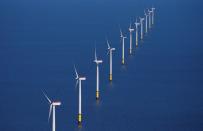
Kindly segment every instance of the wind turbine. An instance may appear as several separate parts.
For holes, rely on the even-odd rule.
[[[86,80],[86,77],[83,77],[79,76],[75,67],[76,66],[74,66],[76,78],[75,77],[76,81],[76,88],[78,83],[79,83],[79,108],[78,112],[79,110],[78,117],[78,124],[81,124],[82,122],[82,111],[81,106],[82,102],[81,99],[82,101],[81,96],[81,81]]]
[[[152,13],[153,12],[148,9],[149,21],[149,28],[151,28],[151,20],[152,22],[151,18],[152,16],[151,15]]]
[[[151,8],[152,12],[152,24],[154,24],[154,14],[155,8],[153,7]]]
[[[53,116],[52,121],[52,131],[53,131],[57,130],[54,128],[56,128],[55,119],[55,108],[56,106],[60,106],[61,104],[61,102],[57,101],[53,101],[53,102],[49,99],[47,95],[43,92],[43,93],[45,97],[49,103],[50,105],[49,114],[48,121],[49,121],[51,114],[52,111],[52,118]]]
[[[137,22],[137,18],[135,24],[136,36],[136,47],[138,47],[138,26],[141,24]]]
[[[134,30],[135,29],[131,28],[131,22],[130,24],[129,30],[130,34],[130,54],[132,54],[132,33]]]
[[[120,36],[122,40],[122,64],[126,63],[125,62],[125,55],[124,50],[125,52],[125,45],[124,47],[125,42],[125,38],[128,38],[124,36],[120,28]]]
[[[96,48],[95,49],[95,58],[94,63],[95,61],[97,68],[96,66],[97,70],[96,77],[97,75],[96,80],[97,80],[96,83],[96,98],[98,101],[99,97],[99,64],[104,63],[102,62],[104,61],[100,60],[97,59]]]
[[[109,80],[112,81],[112,51],[116,50],[114,49],[116,48],[111,48],[109,44],[108,39],[107,41],[108,50],[107,54],[110,54],[110,73]]]
[[[140,17],[141,30],[141,39],[143,39],[143,24],[144,18],[142,18]]]
[[[147,14],[144,10],[145,20],[145,33],[149,32],[148,31],[148,12]]]

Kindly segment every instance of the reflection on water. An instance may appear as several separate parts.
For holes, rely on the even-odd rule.
[[[128,57],[129,60],[133,60],[135,57],[135,51],[133,50],[132,54],[129,54]]]
[[[101,106],[101,100],[100,99],[102,98],[98,99],[97,99],[95,103],[96,106],[99,107]]]
[[[121,65],[121,70],[122,72],[127,71],[127,67],[125,63],[124,65]]]
[[[84,131],[83,127],[82,129],[82,124],[78,124],[76,128],[75,127],[75,131]]]

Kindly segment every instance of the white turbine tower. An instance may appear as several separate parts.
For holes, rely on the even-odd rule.
[[[154,24],[154,14],[155,8],[153,7],[151,8],[152,12],[152,24]]]
[[[145,33],[149,32],[148,31],[148,12],[147,14],[144,10],[145,20]]]
[[[135,24],[136,36],[136,47],[138,47],[138,26],[141,24],[137,22],[137,18]]]
[[[142,18],[140,17],[141,30],[140,32],[141,34],[141,39],[143,39],[143,24],[144,18]]]
[[[126,63],[125,62],[125,44],[124,46],[125,42],[125,38],[128,38],[124,36],[120,28],[120,35],[122,42],[122,64]]]
[[[53,116],[52,121],[52,131],[55,131],[56,130],[55,117],[55,108],[56,106],[60,106],[61,104],[61,102],[57,101],[53,101],[53,102],[49,99],[47,95],[43,92],[43,93],[50,105],[49,114],[48,121],[49,121],[51,114],[52,111],[52,118]]]
[[[74,67],[76,76],[75,80],[76,78],[76,88],[78,83],[79,83],[79,108],[78,112],[79,110],[78,117],[78,124],[81,124],[82,122],[82,108],[81,110],[82,103],[81,92],[82,94],[81,89],[81,81],[86,80],[86,77],[83,77],[79,76],[75,67],[74,65]]]
[[[116,48],[111,48],[109,43],[107,39],[107,42],[108,50],[107,55],[109,52],[110,56],[110,73],[109,80],[112,81],[112,51],[116,50],[114,49]]]
[[[96,98],[98,101],[99,97],[99,64],[104,63],[102,62],[104,61],[100,60],[97,59],[96,48],[95,49],[95,60],[94,61],[96,64],[97,71],[96,76]]]
[[[129,30],[130,34],[130,54],[132,54],[132,33],[134,30],[135,29],[131,28],[131,22],[130,24]]]
[[[151,23],[152,25],[151,21],[152,23],[152,10],[151,12],[148,8],[149,21],[149,28],[151,28]]]

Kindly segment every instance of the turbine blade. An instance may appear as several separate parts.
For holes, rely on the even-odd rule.
[[[120,32],[121,38],[123,36],[121,28],[120,27]]]
[[[78,84],[78,80],[77,80],[75,85],[75,89],[76,89]]]
[[[75,75],[76,73],[76,79],[79,77],[75,66],[74,64]]]
[[[130,30],[131,28],[131,20],[130,22]]]
[[[45,97],[50,104],[51,104],[51,101],[46,94],[42,91]]]
[[[48,123],[51,115],[52,108],[52,105],[51,103],[49,110]]]
[[[95,46],[95,60],[97,60],[96,48]]]
[[[110,50],[108,50],[107,55],[109,54]]]
[[[107,39],[107,44],[109,50],[110,48],[110,46],[108,41]]]

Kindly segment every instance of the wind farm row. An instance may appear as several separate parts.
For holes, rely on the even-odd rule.
[[[135,48],[138,48],[139,42],[144,40],[144,38],[149,31],[153,26],[154,25],[155,9],[156,8],[152,7],[151,8],[144,10],[143,16],[141,17],[137,17],[133,25],[131,20],[128,30],[129,32],[129,48],[128,50],[130,55],[132,55],[133,49],[133,39],[135,39]],[[75,85],[78,89],[78,108],[77,121],[78,125],[81,125],[83,116],[82,115],[82,81],[86,81],[86,76],[81,76],[78,72],[75,65],[74,66],[75,77],[76,83]],[[43,94],[47,100],[49,104],[49,111],[48,122],[52,114],[52,131],[56,131],[56,116],[55,118],[56,112],[56,106],[60,106],[62,102],[58,101],[52,101],[44,91],[43,90]],[[96,94],[96,100],[99,100],[101,96],[100,95],[100,68],[98,68],[102,65],[103,61],[102,59],[98,58],[97,54],[97,50],[95,46],[94,59],[94,61],[93,61],[96,65],[96,91],[95,96]],[[108,39],[106,39],[107,49],[107,54],[109,57],[109,81],[113,81],[113,52],[116,51],[116,48],[112,47]],[[126,36],[120,28],[120,30],[121,48],[121,55],[121,64],[124,65],[126,64],[125,57],[126,51],[125,53],[126,48],[125,47],[127,35]],[[133,37],[133,36],[135,32],[135,37]]]

